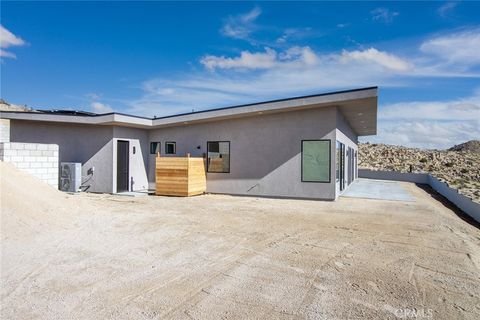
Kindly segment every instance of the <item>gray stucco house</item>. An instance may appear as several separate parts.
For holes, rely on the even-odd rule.
[[[323,199],[334,200],[357,178],[357,151],[358,137],[377,134],[377,87],[365,88],[278,100],[196,112],[152,119],[117,113],[93,114],[78,112],[1,112],[1,118],[10,120],[10,141],[15,142],[59,144],[59,162],[82,162],[82,175],[87,182],[83,187],[88,191],[111,193],[152,189],[155,185],[155,158],[157,151],[163,156],[185,156],[188,152],[194,157],[207,157],[207,192],[242,195]]]

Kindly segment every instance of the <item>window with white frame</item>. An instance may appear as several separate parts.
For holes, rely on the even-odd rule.
[[[165,142],[165,154],[171,154],[169,155],[176,154],[176,142]]]

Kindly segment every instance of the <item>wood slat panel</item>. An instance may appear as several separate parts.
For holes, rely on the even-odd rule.
[[[189,196],[203,194],[206,190],[206,176],[204,158],[180,157],[156,157],[156,195],[181,196]]]

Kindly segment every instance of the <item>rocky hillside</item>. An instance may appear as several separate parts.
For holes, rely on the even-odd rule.
[[[456,151],[473,152],[479,154],[480,154],[480,140],[473,140],[466,142],[455,146],[447,150],[452,151]]]
[[[0,99],[0,111],[20,111],[27,112],[34,111],[34,110],[25,106],[16,105],[9,103],[2,99]]]
[[[447,183],[450,187],[458,189],[460,193],[465,195],[480,203],[480,141],[473,140],[468,142],[458,145],[447,150],[428,150],[381,144],[360,144],[359,151],[359,168],[375,170],[386,170],[404,172],[414,172],[429,173]]]

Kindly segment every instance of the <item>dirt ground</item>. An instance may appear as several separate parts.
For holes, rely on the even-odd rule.
[[[184,198],[162,197],[130,197],[86,194],[71,196],[53,190],[2,164],[1,215],[1,319],[8,319],[277,319],[413,319],[480,319],[480,229],[463,220],[428,192],[412,184],[402,184],[416,198],[415,202],[389,201],[341,198],[337,202],[267,199],[213,195]]]

